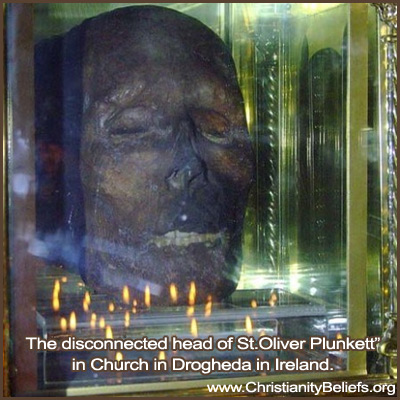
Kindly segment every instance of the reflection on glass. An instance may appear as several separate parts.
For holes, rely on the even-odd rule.
[[[157,43],[170,50],[165,54],[157,47],[142,49],[140,41],[121,38],[118,49],[104,25],[86,30],[93,48],[76,47],[83,33],[76,27],[86,19],[117,8],[125,15],[122,4],[45,4],[35,5],[36,157],[36,237],[29,251],[47,261],[36,277],[38,334],[43,337],[122,338],[175,336],[190,338],[221,338],[229,335],[278,336],[287,339],[323,335],[331,339],[348,335],[346,255],[346,117],[349,5],[336,3],[326,6],[312,3],[296,4],[170,4],[166,6],[198,19],[225,41],[224,45],[210,32],[208,47],[196,51],[196,63],[176,45],[157,32]],[[40,387],[48,389],[112,384],[167,381],[204,378],[198,373],[146,372],[117,374],[110,372],[70,371],[70,359],[79,355],[73,351],[39,353]],[[132,360],[140,356],[150,361],[155,357],[169,362],[175,351],[154,352],[79,353],[81,359],[107,355],[114,360]],[[347,353],[303,350],[300,357],[311,361],[328,357],[335,372],[347,369]],[[293,359],[299,355],[291,351],[239,352],[236,348],[227,358]],[[177,354],[189,360],[221,356],[217,351],[198,353],[181,351]],[[136,103],[123,97],[138,88],[147,94]],[[189,208],[186,200],[195,194],[197,207]],[[148,64],[145,57],[154,57],[159,62]],[[211,376],[225,377],[231,374],[216,373]],[[197,226],[189,226],[194,214]],[[232,53],[236,74],[227,50]],[[138,50],[130,55],[125,47]],[[257,375],[245,372],[234,376]]]

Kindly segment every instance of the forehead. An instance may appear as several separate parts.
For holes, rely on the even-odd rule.
[[[149,67],[144,70],[127,69],[124,74],[103,80],[95,79],[96,83],[91,78],[86,83],[87,88],[85,92],[87,97],[86,102],[88,106],[97,101],[124,107],[133,105],[154,106],[158,104],[172,106],[181,103],[187,106],[196,104],[199,106],[212,107],[214,102],[223,104],[229,98],[237,95],[237,87],[231,87],[224,79],[210,71],[206,71],[193,65],[190,67],[186,66],[178,71],[167,66],[159,67]]]
[[[96,61],[90,57],[84,58],[84,91],[88,97],[87,101],[88,105],[96,101],[102,101],[120,106],[128,106],[136,103],[142,105],[160,105],[178,106],[182,104],[189,106],[194,105],[206,107],[215,107],[226,102],[230,98],[237,98],[239,91],[236,80],[228,79],[223,70],[212,64],[206,63],[195,57],[179,57],[175,51],[175,57],[158,57],[158,53],[154,49],[149,51],[156,57],[148,56],[149,46],[137,46],[129,49],[135,57],[131,57],[141,62],[117,62],[122,50],[112,52],[113,58],[103,52]]]
[[[223,43],[213,32],[197,21],[189,17],[166,10],[151,10],[143,15],[136,11],[132,14],[109,15],[101,20],[96,20],[86,26],[85,33],[83,62],[85,91],[92,99],[107,96],[125,86],[135,86],[138,93],[130,93],[136,95],[144,88],[158,88],[164,86],[166,90],[185,90],[205,92],[214,90],[219,86],[229,86],[228,82],[236,81],[234,66],[228,51]],[[170,84],[165,84],[169,78]],[[135,92],[131,87],[130,92]]]

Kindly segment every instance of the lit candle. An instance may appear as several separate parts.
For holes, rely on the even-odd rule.
[[[193,316],[194,312],[194,308],[193,306],[189,306],[188,308],[187,306],[187,315],[188,317]]]
[[[253,329],[252,322],[250,316],[246,316],[245,323],[245,327],[247,334],[251,335],[253,333]]]
[[[151,304],[151,294],[149,285],[146,285],[145,289],[144,298],[144,302],[146,306],[146,307],[150,308]]]
[[[129,304],[130,302],[130,296],[129,289],[127,285],[126,284],[123,288],[122,295],[123,301],[125,304]]]
[[[195,318],[194,317],[191,321],[191,334],[194,336],[192,337],[197,337],[198,335],[197,322]]]
[[[108,339],[113,339],[113,333],[112,329],[110,325],[107,325],[106,327],[105,334],[105,338]]]
[[[178,294],[176,285],[172,283],[170,286],[170,295],[172,303],[176,303],[178,298]]]
[[[125,312],[124,321],[124,325],[127,329],[129,327],[130,323],[130,312],[128,311]]]
[[[75,331],[77,326],[76,314],[73,310],[70,315],[69,321],[70,329],[71,331]]]
[[[86,312],[88,312],[91,301],[90,295],[88,291],[86,291],[84,297],[82,305],[83,305],[83,310]]]
[[[189,306],[194,306],[196,297],[196,286],[194,281],[193,280],[190,284],[189,294],[188,298],[188,302]]]
[[[57,279],[54,284],[52,296],[52,306],[54,311],[59,311],[60,307],[60,302],[59,298],[60,290],[60,281]]]
[[[61,331],[65,332],[67,329],[67,322],[66,318],[62,317],[60,320],[60,325]]]
[[[96,321],[97,317],[95,313],[92,313],[91,316],[90,323],[90,327],[93,329],[95,329],[96,325]]]

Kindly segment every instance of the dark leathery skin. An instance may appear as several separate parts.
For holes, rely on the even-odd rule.
[[[128,285],[134,298],[143,299],[144,286],[149,285],[154,303],[169,304],[169,287],[172,282],[177,286],[181,305],[186,303],[190,282],[195,281],[197,291],[196,302],[204,302],[210,294],[215,300],[224,298],[234,291],[240,276],[242,226],[249,187],[253,178],[254,160],[246,125],[243,103],[232,59],[226,46],[219,37],[199,21],[180,13],[160,7],[138,6],[119,9],[86,21],[81,27],[83,31],[83,107],[80,152],[80,176],[83,189],[86,236],[84,267],[87,284],[99,291],[121,296],[123,285]],[[159,238],[172,232],[190,236],[185,246]]]

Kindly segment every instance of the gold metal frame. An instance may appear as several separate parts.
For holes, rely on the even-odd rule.
[[[351,85],[348,101],[348,143],[347,176],[349,197],[347,205],[348,211],[348,259],[349,333],[352,337],[366,337],[366,293],[356,289],[366,286],[366,237],[359,232],[366,232],[366,175],[365,136],[364,130],[366,118],[366,55],[356,51],[356,56],[350,60],[348,81]],[[386,55],[387,72],[386,77],[388,100],[386,113],[387,117],[389,185],[389,254],[389,280],[387,284],[391,294],[388,306],[387,327],[383,343],[391,344],[380,348],[381,353],[389,356],[393,374],[393,361],[397,359],[397,343],[394,350],[393,340],[397,309],[397,205],[393,197],[397,190],[396,157],[397,142],[396,135],[397,119],[396,115],[397,95],[395,84],[397,80],[396,70],[397,60],[396,44],[397,40],[397,6],[393,3],[375,3],[384,25],[382,29],[386,32],[382,34]],[[204,387],[208,384],[216,382],[212,379],[204,380],[125,385],[114,387],[107,386],[65,389],[64,395],[75,395],[158,392],[177,391],[204,393]],[[251,377],[252,381],[271,382],[316,380],[349,379],[356,377],[367,381],[376,377],[367,375],[365,353],[353,352],[349,354],[349,364],[348,371],[329,373]],[[355,4],[350,4],[349,37],[349,47],[366,48],[366,15],[368,4]],[[9,149],[9,141],[13,139],[11,133],[15,127],[15,115],[8,114],[7,134],[3,139],[4,149]],[[238,384],[247,382],[250,378],[227,378],[218,380],[219,384]],[[8,324],[7,313],[9,308],[5,307],[5,322],[6,330],[2,332],[8,344],[9,339],[7,328]],[[27,260],[13,259],[14,263],[28,271]],[[18,7],[21,13],[30,13],[30,5],[20,4],[13,6]],[[3,172],[7,172],[7,160],[13,155],[7,152],[3,156]],[[9,279],[10,264],[6,254],[4,276]],[[4,354],[5,366],[9,365],[9,355],[7,349]],[[8,182],[3,181],[3,193],[7,191]],[[3,200],[6,205],[8,197],[3,194]],[[7,209],[3,208],[3,217],[7,216]],[[389,375],[383,375],[378,378],[385,380]],[[33,130],[28,121],[27,131]],[[32,163],[32,152],[27,159]],[[28,389],[30,395],[37,391]],[[6,284],[5,293],[10,289]]]
[[[366,337],[366,291],[357,290],[357,287],[366,287],[367,221],[367,172],[366,141],[365,128],[367,124],[367,52],[358,49],[367,49],[367,4],[350,4],[349,37],[349,54],[353,54],[349,59],[348,73],[347,122],[347,191],[348,195],[347,202],[347,241],[348,303],[349,337]],[[365,353],[355,352],[349,352],[349,370],[366,373],[366,358]]]
[[[382,266],[385,270],[382,274],[384,278],[383,287],[385,318],[386,329],[383,335],[378,351],[388,359],[388,368],[391,376],[397,378],[397,201],[396,197],[397,193],[397,3],[372,3],[376,8],[380,18],[380,36],[385,62],[385,83],[384,92],[386,99],[383,120],[386,118],[385,128],[386,132],[387,158],[387,219],[384,223],[387,227],[387,240],[385,244],[384,252],[387,256],[387,265]]]

